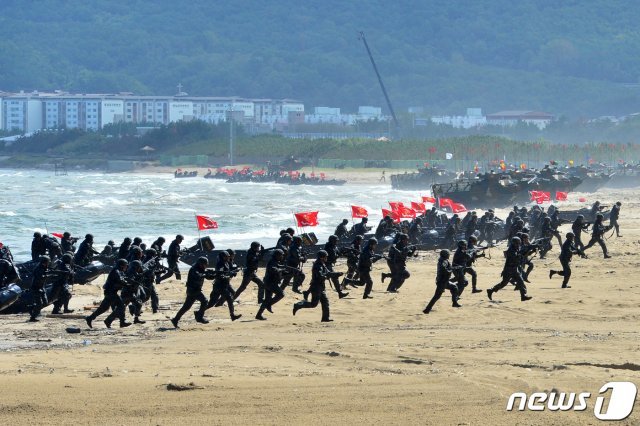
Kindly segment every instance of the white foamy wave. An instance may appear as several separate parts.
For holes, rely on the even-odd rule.
[[[0,216],[11,217],[18,215],[15,212],[11,211],[0,211]]]

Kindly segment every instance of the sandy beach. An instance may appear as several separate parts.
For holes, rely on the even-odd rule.
[[[357,184],[375,184],[379,183],[383,170],[385,173],[385,181],[390,184],[390,175],[405,173],[405,169],[391,169],[371,168],[355,169],[351,168],[345,169],[339,169],[311,167],[304,167],[299,171],[308,175],[314,172],[317,176],[321,173],[325,173],[327,179],[345,179],[348,183]],[[127,173],[140,174],[153,174],[172,175],[175,171],[177,167],[159,166],[148,166],[139,168]],[[197,171],[199,179],[206,174],[209,169],[200,167],[191,167],[185,166],[179,168],[183,171]],[[232,167],[227,165],[228,168],[234,168],[241,169],[245,166],[249,166],[256,170],[260,170],[261,167],[247,164],[240,164]],[[417,170],[406,170],[406,172],[414,172]],[[214,173],[216,168],[212,167],[211,169]]]
[[[635,277],[640,270],[640,206],[635,193],[625,191],[621,217],[622,237],[607,240],[613,258],[604,260],[598,246],[588,251],[589,259],[574,258],[571,289],[561,289],[561,278],[548,279],[548,269],[559,267],[557,245],[545,260],[536,259],[529,287],[533,300],[522,304],[511,286],[496,294],[492,303],[484,293],[464,292],[461,309],[453,309],[445,296],[428,316],[421,312],[434,290],[436,252],[423,252],[408,265],[412,275],[398,294],[386,294],[380,280],[383,264],[375,264],[373,300],[362,300],[362,289],[352,290],[348,298],[339,300],[334,292],[329,293],[333,323],[320,323],[320,308],[300,311],[294,318],[290,309],[297,296],[290,291],[263,323],[253,319],[257,310],[255,287],[248,287],[235,311],[244,317],[232,324],[225,306],[207,311],[208,325],[197,324],[189,313],[176,331],[167,319],[179,308],[184,296],[184,284],[173,280],[159,285],[162,310],[154,316],[146,306],[145,325],[107,331],[99,318],[91,331],[80,318],[45,318],[38,324],[26,323],[28,315],[0,316],[0,379],[4,385],[0,408],[0,419],[9,424],[48,424],[65,422],[87,424],[431,424],[435,425],[596,424],[593,406],[600,387],[610,381],[630,381],[640,385],[639,330],[640,285]],[[591,392],[586,411],[505,411],[508,399],[513,392]],[[492,260],[478,260],[479,286],[483,290],[499,281],[504,244],[491,250]],[[100,300],[103,277],[90,285],[76,286],[71,305],[83,316],[82,308]],[[620,424],[639,424],[638,409]],[[599,194],[605,205],[617,201],[610,193]],[[65,333],[68,326],[81,326],[81,334]],[[347,269],[343,262],[336,270]]]

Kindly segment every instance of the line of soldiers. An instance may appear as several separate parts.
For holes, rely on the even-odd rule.
[[[322,305],[322,321],[330,321],[325,281],[329,280],[339,298],[347,297],[346,287],[364,287],[363,299],[370,299],[373,287],[372,264],[384,257],[390,271],[381,275],[381,282],[390,279],[386,292],[396,293],[410,276],[406,263],[408,258],[416,255],[419,246],[409,242],[419,242],[429,225],[422,227],[423,223],[434,223],[434,209],[409,223],[395,224],[388,216],[382,219],[376,230],[376,236],[383,238],[392,233],[395,239],[386,256],[377,253],[378,238],[372,237],[365,241],[364,234],[370,229],[365,218],[350,231],[346,230],[347,220],[342,222],[319,253],[312,268],[309,289],[301,291],[306,277],[302,267],[307,259],[302,238],[292,229],[283,230],[262,279],[257,276],[258,266],[267,251],[257,242],[252,243],[247,253],[245,267],[234,264],[234,250],[221,251],[215,268],[208,268],[208,258],[199,258],[187,275],[185,303],[171,320],[176,328],[182,316],[199,300],[200,308],[195,314],[196,321],[206,323],[205,310],[227,304],[232,321],[241,317],[234,312],[234,303],[252,281],[258,286],[258,302],[260,306],[255,319],[264,320],[265,311],[272,312],[272,307],[283,298],[285,289],[291,284],[293,292],[301,294],[304,299],[294,305],[294,314],[300,309]],[[34,298],[30,321],[36,321],[40,311],[47,303],[44,285],[53,275],[56,300],[53,313],[70,313],[69,304],[75,269],[88,265],[93,259],[118,259],[104,286],[104,298],[98,309],[85,319],[89,327],[100,314],[113,310],[104,321],[108,328],[117,317],[122,328],[132,325],[126,321],[127,305],[135,323],[145,323],[140,318],[143,304],[150,299],[153,313],[158,312],[159,298],[154,285],[174,275],[180,280],[179,259],[183,252],[180,245],[185,239],[179,234],[171,243],[166,253],[163,249],[164,238],[160,237],[147,249],[141,238],[126,238],[117,249],[111,240],[100,253],[93,248],[93,236],[88,233],[75,251],[77,240],[66,231],[59,245],[53,238],[35,233],[32,248],[32,258],[38,255],[32,283]],[[563,270],[550,270],[549,277],[564,276],[562,287],[567,289],[571,273],[570,263],[574,253],[585,257],[584,251],[597,243],[602,247],[604,258],[610,257],[603,236],[612,227],[620,237],[618,221],[621,203],[617,202],[612,211],[609,225],[605,225],[599,202],[593,205],[595,222],[587,222],[579,214],[563,244],[557,228],[562,224],[556,209],[545,212],[536,205],[530,210],[514,208],[505,223],[509,240],[501,282],[486,291],[489,299],[511,282],[519,292],[522,301],[530,300],[526,285],[533,266],[532,257],[537,253],[542,257],[549,251],[552,239],[556,238],[561,245],[560,261]],[[451,263],[449,250],[441,250],[436,277],[436,292],[424,311],[428,314],[446,289],[451,291],[454,306],[459,307],[458,301],[468,283],[467,275],[471,277],[472,293],[480,293],[474,263],[494,242],[494,233],[500,221],[488,210],[479,220],[474,211],[461,218],[446,219],[445,241],[450,237],[448,229],[455,226],[454,239],[463,225],[466,239],[459,241]],[[10,250],[0,247],[0,287],[10,281]],[[346,275],[333,269],[339,257],[347,257]],[[205,279],[213,280],[213,287],[208,300],[202,291]],[[241,285],[235,291],[230,282],[239,272],[243,272]],[[592,225],[591,239],[587,245],[582,244],[581,235]],[[339,247],[339,240],[350,235],[354,235],[348,247]],[[531,241],[530,234],[539,234],[541,238]],[[167,259],[167,268],[161,264],[162,257]],[[444,225],[444,219],[436,217],[440,226]],[[479,246],[479,240],[487,241],[487,246]]]

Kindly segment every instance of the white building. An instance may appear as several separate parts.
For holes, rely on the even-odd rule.
[[[467,108],[467,114],[464,116],[435,116],[431,117],[431,122],[435,124],[449,125],[455,128],[462,128],[466,129],[484,126],[487,124],[487,119],[483,116],[480,108]],[[421,124],[424,122],[416,120],[416,126]]]
[[[383,118],[382,114],[382,110],[380,107],[366,106],[358,106],[358,115],[357,119],[363,121],[376,120],[380,120]]]
[[[105,125],[124,121],[124,101],[120,99],[111,99],[103,98],[100,103],[100,120],[99,127],[101,128]]]
[[[487,124],[505,127],[509,127],[517,125],[519,123],[532,124],[536,126],[541,130],[551,123],[554,119],[553,115],[545,112],[533,111],[501,111],[496,113],[487,115]]]
[[[193,120],[194,116],[193,112],[194,110],[193,103],[191,102],[180,100],[182,101],[169,101],[169,122],[188,121]]]
[[[42,111],[42,104],[41,100],[37,98],[37,94],[21,94],[3,98],[2,116],[3,128],[7,130],[15,130],[26,133],[30,133],[39,130],[43,128]]]

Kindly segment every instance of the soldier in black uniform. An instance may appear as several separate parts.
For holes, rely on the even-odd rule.
[[[237,270],[232,270],[231,257],[228,251],[221,251],[215,268],[216,276],[213,283],[213,287],[207,308],[210,308],[217,305],[218,301],[223,300],[227,303],[231,320],[234,321],[240,318],[242,315],[234,313],[234,304],[233,300],[234,292],[229,281],[237,274]]]
[[[360,283],[365,286],[363,297],[363,299],[373,298],[370,295],[373,286],[373,282],[371,276],[372,264],[384,256],[375,253],[377,245],[377,239],[371,237],[365,244],[359,257],[358,266],[358,272],[360,276]]]
[[[293,237],[289,234],[285,232],[281,236],[276,245],[276,249],[280,249],[283,253],[284,259],[286,259],[288,255],[289,251],[290,248],[293,241]]]
[[[53,262],[58,259],[62,256],[62,250],[60,245],[55,238],[48,235],[43,235],[43,239],[47,253],[47,254]]]
[[[460,219],[455,215],[449,222],[445,231],[443,246],[449,248],[453,248],[455,245],[455,239],[459,231],[459,227]]]
[[[35,231],[31,246],[31,253],[32,261],[38,261],[42,256],[46,255],[46,245],[41,233]]]
[[[521,254],[520,250],[521,240],[517,237],[513,237],[511,240],[511,244],[505,253],[506,260],[502,273],[502,281],[494,286],[493,288],[487,289],[487,293],[489,300],[492,300],[492,295],[503,288],[511,281],[516,282],[516,287],[519,291],[521,296],[521,301],[526,301],[531,299],[532,297],[527,295],[527,288],[522,278],[520,269],[521,261]]]
[[[542,225],[540,229],[541,237],[545,240],[540,248],[540,259],[544,259],[546,257],[546,253],[551,250],[552,247],[551,240],[554,235],[554,231],[551,224],[551,218],[547,216],[544,219]]]
[[[252,242],[248,251],[247,252],[245,262],[245,267],[243,273],[243,278],[240,286],[236,291],[234,295],[234,301],[244,292],[250,282],[254,282],[258,287],[258,304],[261,304],[264,299],[264,285],[262,280],[257,275],[257,271],[259,267],[259,263],[264,253],[264,247],[257,241]]]
[[[130,312],[134,317],[134,324],[143,324],[146,322],[139,318],[142,312],[142,299],[144,272],[141,260],[134,260],[129,263],[128,268],[125,274],[127,278],[127,285],[121,290],[121,297],[124,306],[129,306]]]
[[[478,219],[475,211],[473,212],[472,212],[471,216],[465,228],[465,237],[467,240],[475,233],[478,228]]]
[[[263,280],[265,289],[265,297],[255,317],[258,320],[266,320],[263,315],[265,309],[272,313],[272,306],[284,298],[284,291],[279,287],[282,280],[282,276],[285,269],[283,266],[284,254],[281,249],[275,249],[266,267],[265,276]]]
[[[340,240],[347,238],[349,233],[348,228],[347,230],[348,219],[343,219],[343,220],[340,225],[337,226],[334,233]]]
[[[618,221],[620,212],[621,204],[619,200],[612,208],[610,214],[609,221],[610,225],[614,227],[616,232],[616,236],[618,237],[622,237],[620,234]]]
[[[561,271],[555,270],[550,270],[549,275],[550,280],[556,274],[563,277],[562,288],[571,288],[568,284],[572,272],[570,265],[573,254],[578,254],[585,258],[584,252],[577,248],[573,243],[574,239],[574,234],[570,232],[566,234],[566,239],[562,247],[559,258],[563,269]]]
[[[84,318],[88,326],[92,329],[92,321],[110,308],[114,311],[104,320],[106,327],[110,328],[112,323],[116,316],[119,317],[121,328],[130,326],[132,324],[125,321],[125,306],[118,292],[128,284],[125,272],[128,266],[126,259],[118,259],[115,266],[110,272],[103,287],[104,291],[104,297],[99,307],[90,315]]]
[[[293,279],[292,291],[296,293],[301,294],[300,288],[304,281],[305,277],[302,267],[306,260],[306,258],[302,244],[304,243],[300,236],[293,236],[293,242],[290,247],[286,259],[287,271],[280,289],[285,290],[289,283]]]
[[[31,291],[33,295],[33,305],[31,309],[29,322],[36,322],[40,320],[36,319],[39,315],[42,308],[46,306],[48,302],[45,287],[47,279],[51,276],[49,269],[50,259],[47,255],[42,255],[39,260],[38,266],[33,271],[33,275],[31,287]]]
[[[119,248],[118,253],[117,255],[118,259],[125,259],[128,257],[132,242],[131,238],[127,237],[125,237]]]
[[[409,240],[416,244],[420,244],[422,240],[422,218],[418,217],[413,220],[410,226],[408,232]]]
[[[163,252],[163,245],[166,241],[164,237],[159,237],[152,243],[151,248],[155,250],[158,256],[161,256]]]
[[[337,245],[338,241],[338,237],[335,235],[330,235],[328,240],[324,247],[324,251],[327,252],[328,256],[325,265],[329,272],[334,273],[334,266],[340,256],[340,251]],[[328,278],[333,284],[334,289],[338,294],[340,299],[346,297],[350,293],[343,292],[339,281],[337,274],[330,274]],[[310,294],[308,290],[302,294]],[[307,299],[305,296],[305,300]]]
[[[436,290],[434,295],[423,311],[424,314],[429,314],[435,304],[446,290],[450,291],[452,298],[452,306],[457,308],[462,306],[458,302],[458,289],[455,283],[450,280],[453,270],[449,262],[450,254],[448,250],[442,250],[440,253],[440,257],[437,265],[436,286]]]
[[[207,274],[208,259],[205,257],[200,257],[190,269],[188,273],[186,285],[186,298],[184,303],[171,322],[175,328],[179,328],[178,324],[181,318],[193,305],[195,301],[200,301],[200,307],[198,311],[194,313],[196,321],[200,323],[207,324],[209,321],[203,317],[207,307],[208,302],[202,291],[203,284]]]
[[[90,264],[95,254],[99,254],[93,248],[93,244],[94,238],[92,234],[86,234],[85,238],[79,246],[77,251],[74,256],[74,264],[78,266],[82,267],[86,266]]]
[[[363,236],[356,236],[347,250],[347,265],[348,269],[343,280],[341,288],[345,289],[347,284],[348,284],[355,288],[360,278],[358,270],[358,263],[360,255],[362,249],[361,245],[363,240]]]
[[[485,257],[485,254],[482,247],[478,247],[477,244],[478,240],[475,236],[471,236],[468,241],[467,248],[467,252],[469,256],[469,259],[464,271],[465,274],[469,274],[472,278],[472,293],[479,293],[483,290],[477,288],[477,273],[473,266],[477,258],[481,257]]]
[[[56,262],[55,273],[56,277],[53,283],[52,294],[52,299],[55,299],[54,305],[53,314],[61,314],[60,308],[64,307],[63,313],[71,313],[75,311],[69,308],[69,302],[72,296],[71,290],[75,273],[72,263],[73,259],[71,252],[67,252],[62,256],[60,260]]]
[[[75,244],[78,240],[78,238],[73,238],[70,233],[71,232],[64,232],[63,237],[60,242],[62,253],[75,253]]]
[[[375,237],[376,239],[380,239],[387,235],[392,228],[393,230],[393,220],[390,215],[385,215],[385,216],[379,223],[376,229],[375,233]]]
[[[590,223],[584,221],[584,216],[579,213],[576,218],[572,225],[572,231],[574,235],[574,244],[578,249],[583,250],[585,246],[581,239],[581,235],[583,231],[585,231],[590,227]]]
[[[309,291],[311,295],[311,301],[303,300],[294,304],[293,311],[294,316],[299,309],[308,308],[315,308],[320,302],[322,309],[322,322],[328,322],[333,321],[330,317],[330,308],[325,286],[325,280],[335,277],[337,282],[337,278],[343,274],[340,272],[332,272],[327,268],[326,263],[328,258],[328,254],[325,250],[320,250],[317,255],[317,259],[314,263],[312,269],[312,276]]]
[[[414,255],[415,248],[410,248],[408,245],[408,236],[405,234],[401,234],[398,243],[391,246],[389,253],[389,257],[391,260],[391,280],[386,291],[394,293],[403,285],[404,281],[410,277],[410,273],[406,268],[406,263],[407,257]],[[383,273],[382,281],[384,282],[385,275]]]
[[[0,259],[0,289],[1,289],[11,284],[16,283],[21,281],[19,273],[17,269],[9,260],[5,259]]]
[[[528,233],[522,233],[520,238],[522,242],[521,247],[521,260],[522,258],[521,271],[522,277],[525,282],[530,283],[528,278],[534,267],[533,263],[530,256],[531,256],[539,249],[538,245],[531,244]]]
[[[115,244],[113,240],[109,240],[103,249],[99,254],[107,256],[110,256],[115,254]]]
[[[598,214],[602,211],[603,207],[601,205],[600,201],[596,201],[592,206],[590,212],[590,218],[593,222],[594,221],[597,219],[597,214]]]
[[[143,267],[143,273],[142,280],[145,296],[148,300],[150,299],[151,303],[152,313],[157,313],[159,309],[159,296],[155,286],[156,276],[159,274],[158,269],[160,265],[160,261],[158,253],[155,249],[151,248],[145,251],[145,256],[142,261]]]
[[[360,223],[355,224],[353,227],[353,234],[356,235],[363,235],[363,236],[372,228],[369,226],[367,226],[368,219],[369,218],[366,217],[362,218]]]
[[[459,297],[463,292],[465,288],[468,284],[468,282],[465,278],[465,270],[467,266],[471,261],[471,257],[467,250],[467,242],[464,240],[459,240],[457,246],[457,248],[454,254],[453,259],[452,266],[453,270],[453,274],[456,280],[456,284],[458,291]]]
[[[603,252],[604,258],[612,258],[609,254],[605,243],[603,238],[605,233],[612,228],[612,225],[606,226],[603,223],[603,215],[600,213],[598,213],[592,227],[592,235],[591,239],[588,244],[584,247],[583,252],[590,248],[597,242],[601,247]]]
[[[168,270],[165,274],[160,277],[158,277],[157,284],[175,274],[177,280],[181,280],[181,274],[178,266],[179,258],[181,253],[181,249],[180,244],[184,241],[184,237],[182,235],[178,234],[174,240],[171,243],[168,250],[167,255]]]
[[[426,223],[426,228],[429,229],[434,229],[436,225],[436,222],[438,218],[437,211],[436,207],[432,207],[429,211],[427,211],[425,215]]]

